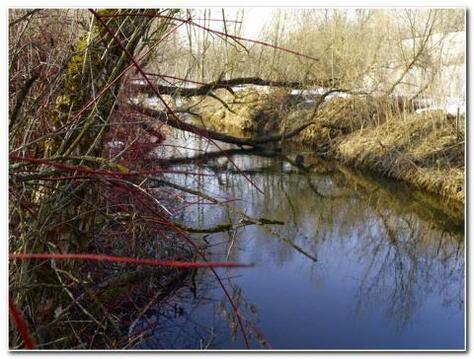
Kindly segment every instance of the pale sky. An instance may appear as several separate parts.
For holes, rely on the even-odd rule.
[[[241,36],[253,39],[257,39],[265,24],[270,21],[274,8],[264,7],[254,7],[250,8],[244,8],[244,18]],[[224,8],[225,10],[226,19],[231,20],[236,18],[238,11],[242,10],[242,8],[234,7],[229,8]],[[222,19],[222,8],[211,8],[211,18]],[[211,22],[210,28],[221,31],[223,30],[223,26],[222,22]],[[202,21],[197,20],[195,21],[201,24]]]
[[[271,19],[272,13],[275,8],[255,7],[253,8],[246,8],[244,17],[243,36],[254,39],[258,38],[261,31],[266,23],[268,24]]]
[[[260,34],[264,27],[264,26],[269,24],[273,13],[280,8],[272,7],[226,7],[225,10],[226,19],[231,20],[236,19],[238,12],[244,9],[244,18],[241,36],[253,39],[258,39]],[[211,18],[218,19],[222,19],[222,8],[211,8]],[[217,30],[223,31],[223,26],[222,22],[211,22],[210,28]],[[350,18],[355,16],[355,8],[346,8],[347,15]],[[295,8],[287,8],[287,10],[295,10]],[[203,21],[196,20],[199,24]],[[290,26],[288,23],[286,26]]]

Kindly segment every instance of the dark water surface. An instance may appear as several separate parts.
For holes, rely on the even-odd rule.
[[[197,242],[208,243],[209,259],[254,263],[252,268],[217,270],[248,323],[251,348],[259,349],[263,340],[276,349],[463,349],[465,340],[464,321],[464,214],[444,201],[410,189],[403,185],[357,173],[332,162],[323,161],[303,151],[303,168],[295,162],[297,152],[290,151],[284,156],[269,157],[239,153],[231,157],[248,178],[238,173],[225,156],[201,162],[200,171],[213,176],[166,176],[169,180],[220,199],[240,199],[231,203],[250,216],[284,221],[285,225],[247,226],[223,233],[192,235]],[[200,270],[194,279],[196,290],[186,287],[179,291],[175,305],[149,311],[147,320],[157,321],[158,325],[152,336],[140,344],[138,348],[197,349],[245,349],[236,320],[221,288],[208,270]],[[188,206],[182,216],[174,219],[189,226],[204,228],[239,219],[239,214],[227,208],[203,203]],[[190,148],[213,151],[214,147],[193,137],[180,134],[177,143]],[[168,148],[168,155],[175,157],[198,155],[202,152],[180,148]],[[191,195],[182,198],[194,203],[198,198]],[[191,169],[196,173],[196,167],[182,165],[174,168]]]

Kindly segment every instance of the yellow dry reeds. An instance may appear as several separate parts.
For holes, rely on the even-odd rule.
[[[452,126],[442,112],[429,112],[421,114],[411,113],[399,118],[394,118],[382,125],[370,127],[350,134],[341,141],[337,148],[337,154],[340,159],[357,167],[363,167],[412,184],[419,188],[463,202],[465,197],[464,192],[464,143],[453,130]]]

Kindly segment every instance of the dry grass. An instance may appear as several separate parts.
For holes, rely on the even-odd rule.
[[[418,188],[442,195],[455,200],[463,202],[465,198],[464,189],[464,145],[463,126],[457,129],[454,120],[447,118],[446,114],[440,111],[434,111],[419,113],[402,111],[391,103],[381,100],[339,99],[322,108],[318,116],[317,124],[305,130],[295,141],[320,149],[331,157],[335,157],[355,167],[364,168],[412,184]]]
[[[464,142],[457,134],[443,112],[431,112],[422,114],[410,113],[396,119],[392,119],[379,126],[374,126],[351,133],[337,145],[337,156],[344,161],[358,167],[363,167],[412,184],[419,188],[463,202],[465,198],[464,191]]]
[[[206,126],[210,125],[216,130],[231,132],[243,132],[256,131],[255,113],[263,105],[268,102],[268,97],[253,90],[246,90],[237,92],[233,95],[226,90],[216,90],[215,95],[229,106],[227,110],[218,99],[212,97],[194,98],[187,103],[185,107],[191,107],[191,112],[198,114],[197,118],[202,118]]]

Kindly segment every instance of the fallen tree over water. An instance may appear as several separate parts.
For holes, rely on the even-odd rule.
[[[314,119],[317,113],[319,107],[324,101],[326,97],[336,92],[341,92],[345,90],[331,89],[320,96],[312,109],[312,115],[302,124],[290,130],[265,136],[250,138],[241,138],[229,135],[224,133],[211,130],[186,122],[178,117],[177,113],[168,111],[151,109],[142,105],[130,104],[130,107],[137,112],[152,118],[177,129],[193,133],[206,138],[240,146],[261,147],[262,145],[284,141],[296,136],[305,129],[311,125],[315,124]]]
[[[221,94],[221,98],[227,99],[231,112],[213,99],[197,100],[189,104],[202,121],[202,127],[190,125],[189,131],[197,133],[204,127],[219,128],[220,131],[205,130],[215,139],[221,139],[225,142],[256,147],[267,144],[287,141],[310,147],[322,156],[339,159],[347,164],[407,182],[417,188],[445,196],[456,201],[463,202],[465,198],[464,191],[464,117],[459,115],[454,118],[442,111],[428,110],[417,112],[412,105],[401,104],[399,98],[381,97],[366,95],[339,97],[324,101],[327,96],[316,97],[315,101],[305,105],[304,99],[294,101],[295,96],[283,95],[276,90],[275,94],[261,94],[262,100],[252,101],[239,100],[231,101],[232,95]],[[227,128],[239,130],[234,124],[245,121],[246,139],[225,135]],[[166,117],[148,109],[137,108],[139,112],[154,115],[164,121]],[[335,90],[326,94],[347,92]]]
[[[287,88],[302,89],[310,87],[329,87],[334,85],[335,81],[333,80],[304,82],[294,81],[285,81],[267,80],[257,77],[241,77],[227,80],[218,80],[213,82],[202,84],[201,86],[194,88],[174,86],[169,86],[158,84],[154,85],[161,95],[168,95],[180,97],[207,96],[213,91],[220,89],[225,89],[232,93],[234,88],[239,86],[250,85]],[[153,96],[155,95],[154,89],[145,83],[135,83],[132,88],[141,93]]]

